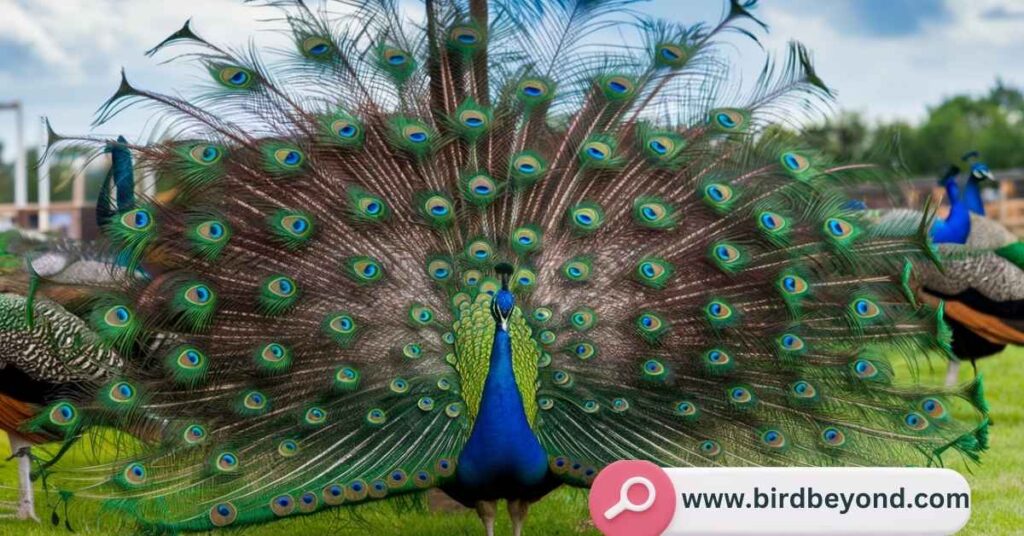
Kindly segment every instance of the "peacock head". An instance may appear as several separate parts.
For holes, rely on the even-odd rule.
[[[987,165],[981,162],[975,162],[971,167],[970,180],[981,183],[991,181],[995,181],[994,177]]]
[[[515,298],[508,285],[509,279],[514,270],[513,266],[507,263],[499,263],[494,269],[499,276],[501,281],[501,288],[496,294],[492,302],[491,311],[495,320],[502,329],[507,329],[515,304]]]

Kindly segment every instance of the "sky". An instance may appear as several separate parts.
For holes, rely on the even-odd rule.
[[[755,13],[770,26],[769,34],[759,36],[768,53],[781,53],[790,41],[797,40],[810,47],[820,76],[837,94],[838,108],[862,112],[871,119],[918,121],[945,97],[962,93],[979,94],[991,87],[998,76],[1015,87],[1024,87],[1024,1],[1010,0],[762,0]],[[179,28],[188,17],[201,35],[219,44],[243,44],[254,38],[258,44],[280,43],[282,38],[259,21],[277,13],[233,0],[0,0],[0,102],[18,99],[25,103],[28,143],[39,143],[39,117],[46,114],[59,132],[115,134],[142,139],[152,126],[148,113],[137,111],[95,131],[89,129],[95,110],[116,88],[122,66],[135,86],[168,91],[189,86],[204,74],[188,68],[160,63],[170,55],[148,58],[142,53]],[[685,23],[719,20],[727,0],[652,0],[635,6],[640,12]],[[738,75],[755,77],[764,57],[759,48],[743,44],[736,47]],[[9,148],[13,141],[13,113],[0,111],[0,140]]]

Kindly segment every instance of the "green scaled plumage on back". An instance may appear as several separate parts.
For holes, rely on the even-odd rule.
[[[727,30],[753,36],[752,1],[731,0],[724,20],[716,25],[623,21],[627,0],[535,2],[427,1],[425,24],[403,25],[396,1],[348,2],[353,9],[338,21],[305,2],[273,1],[294,34],[294,50],[265,63],[258,49],[235,53],[201,38],[188,24],[157,47],[187,46],[212,81],[192,99],[138,89],[125,80],[99,117],[107,121],[126,106],[142,101],[165,110],[182,129],[178,141],[130,147],[142,165],[177,184],[177,197],[167,205],[144,205],[115,219],[106,230],[112,245],[157,274],[149,281],[125,281],[119,292],[103,294],[90,318],[100,340],[128,358],[126,371],[94,396],[67,401],[77,421],[131,429],[140,422],[166,422],[159,434],[106,467],[50,480],[61,489],[82,487],[150,530],[174,532],[258,523],[440,486],[463,502],[536,499],[560,483],[586,486],[605,464],[628,457],[669,465],[934,465],[950,449],[974,458],[984,447],[987,421],[978,386],[947,390],[902,383],[891,362],[932,354],[949,357],[942,312],[907,300],[904,266],[929,259],[927,238],[918,222],[879,228],[844,206],[843,185],[879,178],[868,169],[831,163],[770,133],[769,122],[831,97],[799,45],[778,68],[767,68],[748,97],[732,101],[716,44]],[[642,45],[596,50],[587,39],[611,22]],[[506,459],[478,458],[479,441],[510,445],[529,470],[505,470]]]

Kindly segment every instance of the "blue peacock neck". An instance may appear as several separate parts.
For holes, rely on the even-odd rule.
[[[488,372],[483,389],[481,402],[468,440],[459,456],[456,472],[457,492],[454,496],[463,502],[504,498],[522,498],[536,496],[546,491],[548,471],[547,456],[530,426],[520,390],[517,385],[513,366],[512,343],[507,324],[514,308],[514,298],[505,283],[493,300],[492,311],[496,324],[490,356]]]
[[[957,174],[951,172],[943,179],[942,183],[946,190],[950,205],[950,211],[945,220],[936,220],[930,230],[930,236],[935,243],[946,243],[965,244],[970,231],[970,212],[961,195],[959,186],[956,181]]]
[[[984,203],[981,196],[981,192],[980,181],[972,176],[966,184],[964,195],[964,202],[969,212],[983,216],[985,215],[985,210]]]

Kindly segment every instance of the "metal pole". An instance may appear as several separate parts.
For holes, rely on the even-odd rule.
[[[12,106],[16,115],[15,149],[16,153],[15,164],[15,205],[18,210],[22,210],[26,208],[28,201],[27,167],[25,150],[23,108],[20,101],[15,101]]]
[[[38,204],[39,208],[38,217],[38,225],[40,231],[45,232],[49,230],[50,218],[49,207],[50,209],[50,170],[49,159],[47,153],[47,126],[45,117],[40,117],[40,134],[38,172]]]

